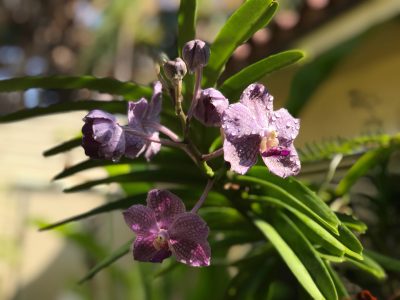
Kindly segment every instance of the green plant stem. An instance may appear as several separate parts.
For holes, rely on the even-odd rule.
[[[207,154],[203,154],[202,156],[202,160],[205,161],[211,160],[222,155],[223,155],[223,148],[220,148],[212,152]]]
[[[198,96],[200,89],[202,78],[203,69],[202,67],[198,67],[195,72],[195,84],[192,101],[187,114],[186,121],[186,127],[184,135],[184,140],[187,140],[189,134],[190,126],[190,122],[197,104],[198,98]]]
[[[174,94],[175,112],[176,114],[179,118],[181,122],[182,130],[184,136],[187,130],[186,128],[187,126],[186,121],[187,123],[187,118],[182,108],[182,80],[177,80],[174,84]]]
[[[209,192],[213,186],[215,179],[209,179],[207,182],[207,184],[201,196],[195,205],[192,209],[191,211],[192,213],[196,213],[203,204],[208,195]]]

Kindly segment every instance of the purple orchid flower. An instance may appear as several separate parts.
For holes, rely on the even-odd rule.
[[[144,156],[149,161],[153,156],[159,152],[161,145],[160,143],[150,142],[144,137],[148,136],[152,139],[159,139],[160,115],[162,104],[162,86],[160,82],[156,82],[154,86],[153,96],[149,104],[145,98],[141,98],[138,102],[129,102],[128,107],[128,128],[132,129],[137,132],[135,133],[126,130],[125,134],[126,138],[126,145],[125,156],[131,158],[135,158],[144,152]]]
[[[136,235],[136,239],[133,244],[133,256],[135,260],[147,262],[161,262],[173,254],[179,262],[197,267],[202,266],[208,266],[210,262],[211,251],[207,239],[209,228],[203,219],[196,214],[191,212],[186,212],[184,204],[181,199],[172,193],[166,190],[154,190],[149,191],[147,198],[147,206],[139,205],[133,205],[122,213],[127,224]]]
[[[100,110],[93,110],[86,115],[83,119],[85,123],[82,129],[83,136],[82,145],[85,151],[85,154],[92,158],[100,159],[98,158],[111,159],[115,161],[119,160],[124,153],[125,149],[125,137],[123,129],[118,125],[115,116]]]
[[[255,83],[247,87],[241,95],[240,102],[230,105],[224,113],[222,117],[222,126],[225,136],[223,147],[225,161],[229,162],[231,166],[231,170],[244,175],[257,161],[258,154],[260,153],[263,160],[271,172],[283,178],[298,174],[300,170],[300,161],[297,152],[293,145],[293,141],[298,134],[299,128],[299,120],[291,116],[287,110],[283,108],[273,112],[273,98],[262,84]]]
[[[99,110],[90,111],[83,119],[85,123],[82,129],[83,136],[82,145],[85,150],[85,154],[92,158],[99,159],[99,158],[110,159],[117,161],[124,155],[130,158],[135,158],[144,153],[145,158],[149,160],[160,150],[161,144],[149,140],[159,140],[159,129],[162,128],[160,122],[160,118],[162,95],[162,87],[160,82],[156,82],[154,86],[154,91],[150,104],[143,98],[136,102],[129,102],[128,107],[128,126],[120,126],[114,116],[106,112]]]

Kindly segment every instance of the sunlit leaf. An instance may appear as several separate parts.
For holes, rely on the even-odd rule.
[[[282,179],[277,176],[269,174],[265,169],[254,166],[248,174],[252,176],[237,176],[237,180],[244,183],[246,182],[261,186],[265,188],[267,194],[280,199],[283,198],[292,206],[301,211],[306,213],[328,227],[331,230],[336,233],[338,232],[337,228],[340,223],[336,216],[326,204],[312,191],[295,179],[291,178]],[[253,177],[253,176],[257,176],[259,178]]]
[[[185,43],[189,41],[194,39],[196,34],[195,29],[197,9],[197,0],[180,0],[180,6],[178,14],[178,50],[180,55],[182,50]]]
[[[364,175],[371,169],[375,166],[382,162],[387,157],[391,149],[382,147],[372,151],[366,153],[360,158],[358,160],[350,169],[346,174],[344,178],[340,181],[336,189],[336,194],[340,196],[348,192],[357,180]]]
[[[149,87],[141,86],[131,82],[123,82],[110,78],[97,78],[93,76],[86,75],[82,76],[60,76],[38,77],[22,77],[3,80],[0,80],[0,92],[21,91],[32,88],[55,89],[86,89],[98,91],[100,92],[123,96],[128,99],[138,99],[136,98],[151,96],[151,90]]]
[[[37,107],[29,109],[25,109],[6,115],[0,117],[0,123],[24,120],[25,119],[47,115],[57,113],[86,110],[101,109],[111,113],[125,113],[127,106],[127,101],[99,101],[91,100],[89,101],[63,102],[55,104],[45,107]],[[81,124],[76,124],[77,130],[81,130],[80,129]]]
[[[336,214],[343,225],[347,226],[348,228],[357,231],[355,232],[364,233],[367,229],[367,225],[354,217],[354,216],[349,215],[337,212],[336,213]]]
[[[327,300],[334,300],[339,299],[332,279],[327,269],[322,260],[314,249],[312,245],[291,220],[288,216],[279,211],[275,211],[272,220],[272,224],[277,231],[285,241],[293,250],[312,276],[317,286]]]
[[[315,299],[325,299],[321,292],[308,271],[302,262],[289,245],[285,241],[276,230],[275,228],[265,221],[260,219],[255,219],[254,223],[260,230],[265,236],[274,246],[286,264],[300,283],[311,296]]]
[[[277,8],[277,3],[270,0],[248,0],[241,5],[229,18],[219,32],[211,47],[211,53],[209,62],[204,71],[204,86],[213,86],[223,70],[227,61],[237,47],[247,41],[255,32],[269,23]]]
[[[335,285],[336,289],[339,299],[345,299],[345,298],[349,297],[349,295],[342,281],[339,276],[336,272],[331,266],[328,262],[325,263],[327,270],[328,270]]]
[[[364,252],[369,257],[374,260],[384,268],[384,269],[400,273],[400,259],[396,259],[388,256],[381,253],[378,253],[374,251],[365,249]]]
[[[258,81],[266,75],[274,71],[282,68],[296,62],[304,56],[304,53],[298,50],[291,50],[283,52],[268,57],[257,62],[243,69],[234,75],[225,80],[218,89],[224,94],[224,96],[233,101],[237,100],[244,89],[250,84]]]
[[[48,156],[52,156],[58,154],[72,149],[81,145],[82,141],[82,137],[77,137],[62,143],[47,150],[43,152],[43,156],[48,157]]]
[[[367,255],[364,254],[364,259],[361,261],[356,259],[350,258],[345,259],[352,264],[360,269],[369,273],[378,279],[382,280],[386,278],[386,274],[383,268],[374,260]]]

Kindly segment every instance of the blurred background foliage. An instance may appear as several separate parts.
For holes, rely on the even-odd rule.
[[[36,212],[29,209],[28,200],[19,202],[12,216],[23,220],[5,219],[0,237],[2,243],[0,296],[9,299],[183,299],[309,299],[308,295],[275,250],[278,240],[261,224],[272,244],[263,242],[263,236],[237,212],[249,210],[239,200],[246,199],[278,229],[289,245],[302,245],[306,251],[311,232],[306,238],[295,233],[308,231],[289,219],[295,216],[285,212],[276,200],[277,195],[258,183],[247,189],[237,189],[247,178],[227,180],[225,187],[212,192],[202,213],[212,230],[213,267],[193,270],[170,260],[162,265],[136,264],[127,253],[130,234],[121,222],[120,212],[104,215],[98,213],[122,208],[143,200],[153,181],[181,180],[185,185],[173,188],[191,207],[201,193],[204,179],[197,173],[184,174],[182,166],[189,170],[193,164],[173,151],[163,151],[154,162],[154,169],[149,170],[143,161],[122,161],[116,165],[85,160],[81,153],[71,157],[66,151],[79,145],[79,117],[59,117],[36,124],[29,120],[21,123],[16,136],[24,142],[23,136],[30,136],[29,145],[20,143],[18,149],[36,146],[46,151],[39,136],[47,134],[54,124],[69,123],[76,135],[62,134],[52,143],[71,140],[44,153],[48,156],[61,154],[65,170],[55,175],[57,181],[74,175],[78,178],[52,189],[48,187],[49,172],[40,184],[30,182],[16,183],[5,178],[15,170],[24,177],[36,172],[24,158],[14,164],[3,158],[4,190],[16,189],[19,198],[35,193],[53,198],[51,204],[44,199]],[[400,262],[394,258],[400,258],[399,189],[400,161],[399,152],[400,106],[398,100],[398,70],[400,66],[400,1],[346,0],[282,0],[273,21],[253,34],[250,39],[235,50],[219,80],[219,84],[248,65],[277,52],[295,48],[305,50],[306,56],[301,62],[261,78],[275,97],[277,106],[284,106],[302,120],[301,134],[296,144],[300,149],[303,165],[299,179],[329,205],[346,227],[354,231],[366,249],[364,263],[349,258],[345,264],[322,247],[315,255],[322,258],[340,297],[353,297],[362,290],[369,290],[380,299],[396,299],[400,297]],[[92,75],[147,85],[156,79],[154,62],[162,51],[172,58],[177,57],[179,1],[97,0],[49,1],[3,0],[0,5],[0,79],[23,76],[76,75]],[[145,86],[141,89],[105,80],[100,82],[89,76],[86,81],[76,80],[37,82],[0,82],[0,113],[2,122],[20,120],[39,114],[95,108],[99,105],[111,112],[125,112],[125,103],[115,103],[108,100],[136,99],[150,92]],[[90,218],[40,235],[54,235],[67,242],[28,279],[22,281],[27,244],[26,226],[42,227],[59,220],[71,221],[71,215],[61,213],[66,202],[78,207],[72,220]],[[198,1],[196,37],[212,43],[226,20],[244,1]],[[119,184],[78,195],[78,199],[71,204],[72,194],[60,198],[60,188],[67,186],[66,192],[80,191],[113,181]],[[107,173],[97,173],[99,180],[93,181],[93,176],[79,177],[78,171],[104,166]],[[4,129],[0,151],[7,158],[9,140],[15,132]],[[122,255],[122,258],[83,284],[75,284],[87,274],[90,278],[96,270]],[[296,183],[276,182],[268,175],[266,180],[296,195]],[[217,132],[202,132],[203,150],[207,148]],[[58,213],[44,219],[41,212],[51,209],[54,201]],[[81,203],[94,195],[103,199],[86,207]],[[7,193],[2,193],[2,210],[10,210]],[[10,224],[24,224],[9,236]],[[256,167],[250,175],[264,179]],[[327,287],[330,283],[316,281],[318,287]],[[179,168],[165,163],[179,160]],[[298,256],[307,265],[309,258]],[[70,272],[67,265],[79,266]],[[350,219],[347,214],[353,214],[358,220]],[[269,201],[266,209],[260,201]],[[171,173],[176,174],[175,179],[169,179]]]

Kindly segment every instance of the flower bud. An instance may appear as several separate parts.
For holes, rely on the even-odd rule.
[[[221,116],[224,110],[228,107],[229,103],[222,93],[217,90],[213,88],[207,88],[209,89],[202,90],[199,96],[198,102],[196,107],[194,111],[194,117],[206,126],[213,126],[217,127],[221,125]]]
[[[82,129],[83,136],[82,141],[82,145],[85,151],[85,154],[92,158],[99,159],[110,159],[114,161],[119,161],[125,150],[125,138],[123,130],[118,124],[114,116],[103,111],[99,110],[93,110],[87,114],[83,120],[85,123]]]
[[[209,58],[210,54],[210,50],[204,41],[196,39],[188,42],[184,46],[182,52],[183,59],[186,63],[189,70],[192,74],[197,68],[201,68],[207,65]]]
[[[185,76],[187,72],[187,68],[185,62],[179,57],[174,60],[170,60],[164,63],[163,67],[164,71],[165,74],[168,79],[172,81],[177,81],[181,80]]]

